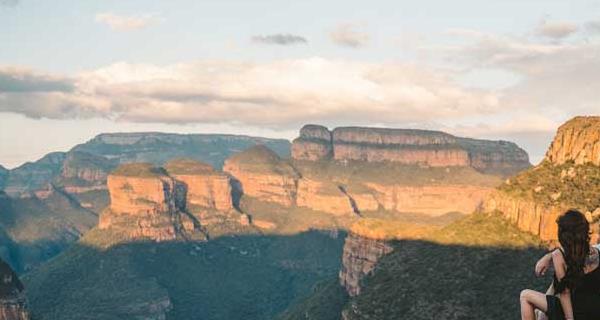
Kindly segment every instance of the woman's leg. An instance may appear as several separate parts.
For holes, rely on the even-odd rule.
[[[532,290],[527,289],[522,291],[520,295],[521,317],[522,320],[535,320],[535,309],[539,309],[544,312],[548,311],[547,310],[547,303],[545,294]]]

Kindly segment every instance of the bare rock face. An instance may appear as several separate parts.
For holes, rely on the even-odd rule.
[[[534,201],[510,196],[502,192],[495,192],[489,196],[484,203],[483,209],[488,212],[492,212],[497,211],[502,213],[507,219],[513,223],[520,229],[539,236],[542,240],[547,241],[557,240],[557,234],[558,228],[556,222],[557,218],[569,208],[557,206],[548,206]]]
[[[294,168],[287,162],[283,160],[275,153],[262,145],[258,145],[235,155],[226,160],[224,165],[223,170],[234,178],[240,191],[245,195],[253,197],[263,201],[274,202],[289,207],[296,203],[297,182],[300,177]]]
[[[350,215],[355,212],[351,199],[335,186],[322,181],[317,181],[304,178],[298,182],[297,205],[301,207],[306,207],[317,211],[321,211],[331,213],[335,215]]]
[[[314,161],[330,159],[333,155],[332,133],[325,127],[317,125],[305,125],[300,131],[300,137],[294,140],[291,151],[293,159]]]
[[[360,282],[364,277],[374,271],[376,265],[380,258],[393,251],[393,248],[383,240],[368,238],[351,232],[346,238],[343,250],[342,265],[339,275],[341,285],[345,287],[350,296],[357,296],[361,292]]]
[[[562,125],[558,130],[554,140],[547,151],[545,161],[533,168],[523,172],[517,176],[508,180],[487,198],[482,208],[487,211],[498,211],[522,230],[538,235],[541,239],[552,242],[557,240],[557,228],[556,219],[569,208],[579,208],[588,215],[590,221],[595,221],[600,213],[600,208],[595,208],[593,199],[593,195],[578,192],[598,189],[598,184],[595,178],[588,179],[588,175],[594,178],[593,172],[599,172],[594,166],[600,165],[600,117],[577,117]],[[599,234],[598,223],[593,223],[592,228],[592,240],[596,242]],[[563,192],[557,192],[556,188],[564,188]],[[571,197],[566,201],[561,200],[566,196]],[[561,170],[560,165],[567,168]],[[578,169],[579,165],[587,165]],[[573,161],[573,166],[569,165]]]
[[[26,320],[30,319],[28,310],[27,309],[27,301],[22,283],[12,269],[4,261],[0,260],[0,320]]]
[[[177,232],[184,229],[184,225],[180,211],[185,207],[185,186],[166,174],[164,169],[154,167],[150,164],[138,163],[122,165],[108,177],[108,187],[110,195],[111,205],[100,215],[99,228],[104,229],[112,228],[124,233],[130,238],[148,238],[157,241],[173,240],[177,237]]]
[[[556,164],[562,164],[571,160],[576,164],[583,164],[590,163],[596,165],[600,165],[600,116],[592,117],[576,117],[563,124],[559,129],[546,155],[546,159]]]
[[[375,199],[384,209],[399,212],[411,212],[437,216],[450,212],[455,212],[470,213],[476,210],[480,206],[482,202],[494,189],[489,187],[462,185],[442,185],[420,186],[390,185],[385,185],[374,183],[368,183],[367,186],[372,189]]]
[[[332,133],[325,127],[313,125],[307,125],[301,129],[300,137],[295,140],[292,146],[292,158],[296,160],[304,160],[313,161],[331,159],[342,161],[393,162],[403,164],[433,167],[470,166],[483,172],[506,175],[514,173],[530,166],[528,156],[526,152],[513,143],[502,141],[492,141],[471,139],[456,137],[443,132],[423,130],[349,127],[335,128]]]
[[[164,166],[169,175],[185,185],[187,189],[187,207],[197,206],[215,209],[222,211],[227,211],[233,209],[231,182],[229,177],[224,173],[215,171],[210,165],[195,160],[185,159],[172,160]]]
[[[66,187],[72,187],[73,191],[76,191],[75,188],[80,187],[84,188],[96,186],[101,187],[105,187],[108,174],[116,167],[116,163],[103,157],[83,152],[73,151],[66,154],[66,157],[63,163],[60,178],[65,186]]]

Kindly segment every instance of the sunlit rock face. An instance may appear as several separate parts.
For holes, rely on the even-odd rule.
[[[0,320],[26,320],[30,319],[28,310],[27,309],[27,302],[23,286],[18,277],[8,265],[4,261],[0,260]]]
[[[577,164],[583,164],[590,163],[596,165],[600,165],[600,117],[597,116],[593,117],[576,117],[562,125],[558,130],[556,135],[546,155],[547,160],[557,164],[562,164],[571,161]]]
[[[456,137],[443,132],[423,130],[352,127],[340,127],[330,131],[323,126],[307,125],[301,129],[300,136],[292,143],[292,159],[314,161],[322,160],[382,162],[393,162],[401,164],[412,164],[435,167],[470,166],[483,172],[503,175],[515,173],[530,166],[527,153],[515,144],[504,141],[493,141],[472,139]]]
[[[600,117],[575,117],[559,127],[542,163],[509,179],[484,201],[483,209],[487,211],[499,211],[521,229],[537,235],[544,240],[552,242],[557,240],[557,228],[556,219],[563,213],[569,209],[577,209],[585,213],[590,222],[597,221],[600,216],[600,202],[597,191],[600,187]],[[597,242],[598,236],[598,223],[592,223],[592,241]]]
[[[184,184],[187,190],[186,205],[188,208],[195,206],[210,208],[222,211],[227,211],[233,209],[231,184],[230,177],[223,173],[215,171],[211,165],[199,161],[187,159],[179,159],[168,162],[164,167],[168,174],[176,180]]]
[[[173,178],[167,175],[164,169],[141,163],[142,164],[130,164],[122,165],[108,177],[108,188],[110,195],[110,206],[100,215],[99,229],[106,229],[111,228],[124,233],[130,238],[147,238],[159,241],[171,240],[176,238],[177,232],[184,229],[184,216],[180,214],[185,205],[185,196],[186,190],[185,186],[179,183]]]
[[[263,145],[258,145],[231,157],[226,160],[223,169],[224,171],[232,176],[243,194],[264,201],[277,203],[284,206],[289,207],[296,204],[297,182],[300,177],[292,165],[282,159],[275,153]]]

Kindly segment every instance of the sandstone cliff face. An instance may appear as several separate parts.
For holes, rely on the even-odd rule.
[[[591,163],[595,165],[600,165],[600,117],[576,117],[562,125],[559,129],[546,155],[546,159],[558,165],[572,160],[575,164],[582,164]]]
[[[454,212],[471,213],[479,207],[485,197],[491,193],[494,189],[488,187],[461,185],[448,185],[414,186],[392,185],[383,185],[375,183],[367,183],[367,186],[372,189],[376,201],[385,209],[390,211],[420,213],[435,216],[443,215],[449,212]],[[357,206],[361,207],[360,199]]]
[[[77,187],[91,187],[96,186],[101,187],[105,187],[108,174],[116,167],[116,163],[103,157],[81,152],[74,151],[67,154],[62,166],[60,180],[65,187],[70,187],[75,192]]]
[[[101,214],[99,224],[99,229],[106,229],[111,228],[124,233],[130,238],[148,238],[157,241],[173,240],[177,237],[177,233],[190,224],[185,224],[185,216],[180,213],[185,205],[185,187],[160,169],[148,164],[129,164],[122,166],[108,177],[108,187],[110,195],[110,207]]]
[[[224,173],[215,171],[210,165],[194,160],[179,159],[171,161],[164,166],[169,175],[185,185],[187,189],[187,207],[197,206],[216,209],[222,211],[233,210],[231,182],[229,177]]]
[[[557,241],[557,229],[556,220],[560,214],[571,208],[575,208],[584,212],[590,221],[596,221],[600,215],[600,202],[597,197],[597,192],[600,188],[597,178],[600,174],[600,167],[597,167],[600,162],[600,117],[576,117],[560,127],[546,155],[546,159],[541,164],[510,179],[489,196],[484,203],[483,209],[487,211],[498,211],[522,230],[538,235],[542,240],[551,241]],[[593,223],[592,228],[592,240],[596,243],[598,236],[598,223]]]
[[[296,203],[297,183],[300,177],[294,168],[290,164],[283,160],[275,153],[264,146],[258,145],[233,156],[225,161],[223,170],[234,178],[238,187],[243,194],[268,202],[274,202],[289,207]]]
[[[432,167],[461,166],[470,166],[483,172],[497,174],[512,174],[530,166],[527,153],[515,144],[503,141],[491,141],[461,138],[438,131],[398,129],[347,127],[335,128],[332,133],[325,127],[313,125],[307,125],[301,129],[300,137],[294,140],[292,147],[292,159],[313,161],[333,159],[339,161],[396,162],[402,164],[413,164]]]
[[[342,259],[342,266],[339,274],[340,284],[345,287],[350,296],[357,296],[361,292],[360,282],[365,276],[373,272],[378,261],[383,256],[393,251],[393,248],[383,240],[373,239],[350,233],[345,240]]]
[[[495,192],[489,196],[484,203],[483,209],[488,212],[499,211],[510,221],[514,223],[519,229],[526,231],[539,236],[543,240],[548,241],[557,240],[557,226],[556,221],[557,217],[569,208],[542,205],[531,200],[523,199],[512,197],[502,192]]]
[[[17,276],[4,261],[0,260],[0,319],[5,320],[29,320],[29,313],[27,309],[27,302],[23,286]]]

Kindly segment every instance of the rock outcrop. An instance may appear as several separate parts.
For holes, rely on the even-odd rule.
[[[314,125],[307,125],[300,130],[300,137],[294,140],[292,147],[292,159],[313,161],[322,160],[353,161],[382,162],[394,162],[402,164],[435,167],[470,166],[483,172],[498,174],[512,174],[531,166],[526,152],[513,143],[502,141],[492,141],[471,139],[456,137],[443,132],[423,130],[350,127],[342,127],[329,131],[326,127]]]
[[[0,260],[0,320],[26,320],[30,319],[27,307],[27,301],[22,283],[14,272],[4,261]]]
[[[258,145],[243,152],[237,154],[227,159],[222,170],[234,177],[234,185],[242,194],[256,198],[263,201],[277,203],[284,206],[289,207],[296,204],[297,184],[300,176],[292,165],[282,159],[274,152],[262,145]]]
[[[187,189],[187,208],[195,206],[205,207],[223,211],[233,210],[231,182],[229,177],[224,173],[215,171],[212,166],[195,160],[187,159],[178,159],[168,162],[164,167],[169,175],[185,185]]]
[[[168,175],[165,170],[145,163],[123,165],[108,176],[108,187],[110,195],[110,206],[100,215],[99,229],[113,229],[123,233],[130,238],[147,238],[157,241],[174,240],[181,231],[194,228],[193,221],[187,221],[187,216],[181,213],[185,209],[186,199],[186,187]]]
[[[577,164],[584,164],[589,163],[600,166],[600,116],[592,117],[576,117],[567,122],[560,127],[546,155],[546,159],[552,163],[561,164],[571,161]]]
[[[486,199],[483,206],[484,211],[496,211],[500,212],[522,230],[538,235],[543,240],[552,242],[557,240],[557,229],[556,218],[570,208],[574,208],[584,212],[590,221],[597,221],[600,217],[600,197],[598,199],[600,171],[600,117],[577,117],[562,125],[558,130],[555,138],[549,148],[544,161],[537,166],[509,179]],[[592,238],[595,243],[599,233],[598,226],[596,222],[592,227]]]
[[[90,154],[84,152],[74,151],[66,154],[61,171],[60,176],[56,178],[54,184],[59,185],[66,191],[70,193],[81,193],[93,190],[106,190],[106,182],[108,175],[118,164],[104,157]]]
[[[339,274],[340,284],[345,287],[350,296],[357,296],[361,292],[360,282],[364,277],[372,272],[380,258],[393,251],[393,247],[384,240],[364,237],[354,233],[350,233],[346,238],[343,250],[342,262],[342,266]]]

